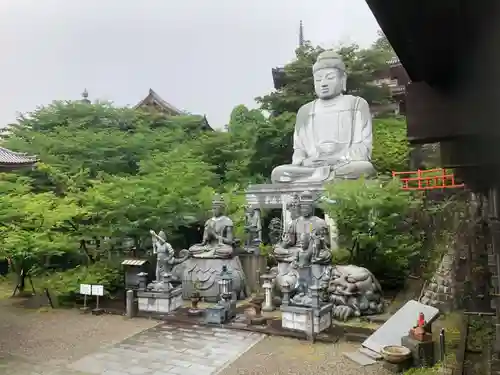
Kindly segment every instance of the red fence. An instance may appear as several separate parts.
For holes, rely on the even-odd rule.
[[[422,170],[403,172],[392,172],[393,178],[398,178],[402,181],[402,190],[428,190],[454,188],[460,188],[464,187],[464,184],[457,184],[453,172],[438,168],[440,169]]]

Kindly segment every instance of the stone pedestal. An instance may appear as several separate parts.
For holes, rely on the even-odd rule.
[[[409,358],[404,361],[400,363],[395,364],[384,361],[383,365],[384,369],[385,369],[392,373],[397,374],[403,374],[408,370],[412,368],[412,358]]]
[[[183,302],[182,297],[182,292],[180,288],[176,288],[168,291],[137,291],[138,306],[138,310],[142,312],[149,312],[163,314],[169,313],[182,306]]]
[[[406,347],[410,350],[412,354],[413,364],[414,367],[432,367],[434,364],[434,341],[428,341],[422,342],[414,339],[408,336],[404,336],[401,340],[401,345]]]
[[[236,301],[232,300],[226,301],[221,301],[216,305],[205,309],[205,324],[222,324],[232,319],[236,316]]]
[[[241,253],[239,256],[247,284],[251,292],[256,292],[260,290],[260,275],[263,275],[266,271],[267,262],[266,257],[259,254],[257,255],[249,253]]]
[[[282,313],[282,327],[288,329],[304,332],[308,334],[312,332],[317,333],[321,332],[327,329],[331,326],[332,318],[332,313],[333,304],[327,304],[318,309],[314,309],[310,307],[306,307],[289,305],[282,305],[280,309]],[[313,318],[313,331],[311,329],[310,315],[312,310]]]
[[[217,302],[219,299],[218,283],[223,266],[227,266],[233,277],[232,284],[232,288],[238,298],[244,298],[245,294],[245,286],[246,279],[239,257],[237,256],[230,259],[190,258],[183,263],[184,267],[182,282],[182,297],[187,300],[190,299],[194,291],[198,291],[201,298],[208,302]],[[199,286],[195,290],[195,283]]]

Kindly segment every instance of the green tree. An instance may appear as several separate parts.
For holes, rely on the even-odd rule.
[[[25,279],[33,271],[34,267],[43,265],[50,257],[78,251],[77,242],[73,237],[73,233],[69,228],[69,223],[74,217],[84,214],[84,210],[71,198],[60,198],[49,192],[41,193],[32,193],[29,179],[11,175],[0,174],[0,189],[2,196],[0,203],[0,257],[5,257],[10,259],[15,271],[19,276],[18,286],[22,292],[25,285]]]
[[[402,190],[399,181],[393,180],[383,185],[378,180],[347,180],[327,185],[327,199],[322,206],[326,213],[335,220],[339,237],[339,244],[349,255],[344,262],[366,267],[371,270],[381,282],[383,287],[392,288],[403,285],[406,279],[411,261],[419,257],[422,246],[422,241],[420,230],[411,225],[409,218],[414,211],[422,209],[422,202],[420,198]]]
[[[383,119],[374,119],[373,124],[373,144],[372,161],[376,168],[378,173],[385,174],[390,174],[394,171],[407,171],[409,167],[409,154],[410,150],[406,132],[406,123],[404,119],[400,118],[387,118]]]

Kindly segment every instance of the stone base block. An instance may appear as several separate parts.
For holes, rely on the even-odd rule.
[[[332,312],[333,304],[327,304],[318,309],[307,307],[288,305],[282,305],[280,309],[282,313],[282,327],[288,329],[309,333],[311,333],[311,326],[310,317],[312,311],[313,321],[314,333],[319,333],[329,328],[332,323]]]
[[[137,291],[138,305],[138,310],[142,312],[149,312],[165,314],[169,313],[173,311],[182,306],[183,302],[182,297],[182,292],[181,288],[177,288],[169,291],[163,292],[141,291]]]
[[[428,341],[422,342],[414,339],[408,336],[404,336],[401,340],[401,345],[406,347],[410,350],[412,354],[413,366],[418,367],[432,367],[434,364],[434,341]]]
[[[221,324],[226,322],[234,318],[236,314],[235,312],[236,306],[236,301],[232,301],[222,304],[218,304],[214,306],[206,308],[205,311],[205,323],[210,324]]]
[[[190,299],[194,291],[197,290],[201,298],[208,302],[217,302],[219,299],[219,291],[218,282],[220,279],[220,274],[224,265],[233,274],[232,286],[237,298],[244,298],[245,294],[245,283],[246,279],[239,257],[236,256],[230,259],[190,258],[183,263],[182,292],[182,297],[187,300]],[[197,283],[197,288],[194,287]]]
[[[383,364],[384,369],[388,370],[391,373],[398,374],[402,374],[404,373],[408,370],[412,368],[412,360],[413,359],[409,358],[404,361],[400,363],[395,364],[384,361]]]

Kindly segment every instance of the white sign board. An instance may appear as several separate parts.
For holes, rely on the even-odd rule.
[[[104,289],[102,285],[91,285],[92,295],[99,296],[103,296],[104,294]]]
[[[85,295],[90,295],[92,294],[91,285],[89,284],[80,284],[80,294]]]

